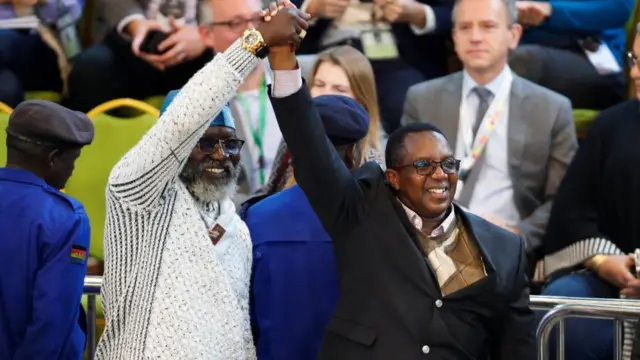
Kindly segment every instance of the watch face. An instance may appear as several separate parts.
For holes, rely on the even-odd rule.
[[[257,34],[252,32],[245,37],[245,42],[250,45],[254,45],[258,43],[259,42],[259,38]]]

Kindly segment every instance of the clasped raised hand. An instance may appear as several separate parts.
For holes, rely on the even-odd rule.
[[[293,46],[297,48],[305,35],[308,27],[308,20],[312,17],[307,13],[303,12],[289,1],[283,0],[276,3],[271,3],[268,9],[264,10],[261,14],[263,21],[256,27],[261,34],[268,48],[282,46]]]

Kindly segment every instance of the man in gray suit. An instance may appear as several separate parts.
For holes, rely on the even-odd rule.
[[[206,0],[105,0],[104,12],[108,28],[111,30],[100,43],[96,44],[84,51],[74,59],[74,65],[69,77],[69,107],[85,112],[102,103],[116,98],[127,97],[143,100],[148,97],[165,94],[169,91],[183,86],[185,82],[212,58],[212,52],[205,45],[199,33],[198,24],[207,21],[208,11],[200,11]],[[153,31],[159,31],[167,37],[154,42],[150,47],[144,46],[145,38]]]
[[[458,203],[499,226],[521,235],[526,240],[531,261],[535,259],[535,250],[539,247],[546,228],[554,194],[577,148],[577,144],[570,103],[565,97],[523,79],[512,73],[507,64],[508,53],[517,46],[523,29],[516,23],[517,11],[513,0],[458,0],[455,4],[453,37],[456,51],[464,66],[464,71],[413,86],[408,93],[404,108],[403,124],[414,122],[430,122],[442,129],[455,151],[456,158],[460,159],[460,183],[456,197]]]

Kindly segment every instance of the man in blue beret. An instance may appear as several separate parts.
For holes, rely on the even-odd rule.
[[[106,327],[96,350],[96,360],[134,360],[145,359],[168,360],[255,360],[255,352],[249,318],[249,286],[252,257],[249,231],[238,215],[231,199],[239,172],[240,151],[244,143],[237,136],[234,122],[227,104],[266,53],[270,46],[297,46],[301,36],[294,29],[306,29],[309,16],[292,7],[264,18],[206,65],[181,90],[168,94],[159,119],[140,141],[112,169],[106,189],[107,213],[105,232],[105,268],[102,296]]]
[[[315,359],[319,350],[324,329],[329,320],[338,298],[338,278],[333,254],[331,238],[324,229],[301,188],[296,185],[267,197],[251,199],[243,207],[241,214],[251,233],[254,255],[251,295],[252,301],[251,310],[256,347],[259,359],[297,360],[302,359]],[[327,95],[313,98],[328,137],[347,168],[353,170],[360,164],[360,147],[369,127],[369,116],[365,109],[353,99],[343,96]]]

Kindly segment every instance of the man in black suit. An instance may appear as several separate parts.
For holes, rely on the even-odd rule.
[[[429,124],[413,124],[399,130],[391,136],[387,145],[386,161],[388,169],[385,175],[377,164],[369,162],[354,172],[349,171],[327,138],[313,101],[296,68],[296,58],[289,48],[271,48],[269,58],[275,74],[271,100],[284,138],[291,152],[296,179],[332,240],[340,279],[340,298],[327,328],[319,356],[319,360],[416,360],[420,359],[459,360],[522,360],[535,359],[535,323],[529,305],[529,289],[525,273],[526,265],[523,241],[517,236],[451,204],[457,183],[459,165],[441,131]]]

